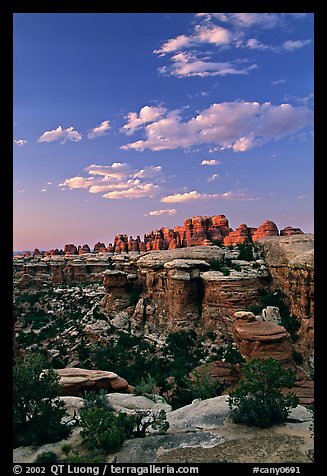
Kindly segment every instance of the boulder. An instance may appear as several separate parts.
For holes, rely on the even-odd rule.
[[[279,308],[275,306],[268,306],[261,311],[262,320],[266,322],[270,322],[274,324],[279,325],[281,324],[281,318],[279,310]]]
[[[264,358],[271,357],[286,363],[293,362],[292,353],[292,345],[289,334],[283,327],[270,322],[266,322],[255,320],[250,321],[250,322],[236,316],[236,318],[233,322],[232,329],[235,344],[243,356],[248,360],[255,358]]]
[[[140,396],[132,394],[122,393],[111,393],[107,395],[110,403],[116,411],[126,412],[129,413],[133,413],[138,410],[142,410],[146,411],[150,410],[156,412],[163,410],[167,413],[171,412],[172,410],[171,406],[166,403],[162,397],[156,397],[160,400],[156,402],[153,400],[144,396]]]
[[[89,390],[106,389],[110,392],[125,392],[128,387],[128,382],[123,378],[112,372],[98,370],[94,370],[75,368],[66,368],[62,369],[56,369],[55,371],[60,378],[59,385],[62,396],[78,396],[84,391]]]

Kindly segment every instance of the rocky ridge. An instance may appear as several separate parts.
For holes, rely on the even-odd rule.
[[[220,243],[226,246],[254,242],[263,237],[270,236],[290,236],[296,234],[303,234],[302,229],[289,226],[279,231],[275,223],[269,220],[267,220],[257,228],[242,224],[234,231],[230,228],[228,220],[225,215],[215,215],[211,216],[195,216],[184,220],[183,226],[177,226],[174,228],[169,228],[163,227],[158,230],[152,230],[144,235],[143,242],[139,236],[134,238],[125,234],[119,234],[114,237],[114,243],[109,243],[107,247],[104,242],[98,242],[94,244],[93,250],[94,254],[106,252],[112,253],[135,252],[142,252],[154,250],[167,250],[186,247],[197,246],[205,246]],[[77,246],[74,244],[66,244],[63,249],[53,249],[41,252],[38,248],[34,249],[33,255],[29,252],[13,257],[17,260],[33,258],[39,258],[59,256],[82,255],[91,253],[90,247],[86,244]]]
[[[301,405],[292,410],[286,423],[267,429],[251,428],[231,422],[227,396],[221,396],[201,401],[199,400],[172,412],[168,405],[161,402],[156,403],[144,397],[114,393],[107,396],[117,412],[133,413],[138,410],[159,410],[164,409],[170,426],[166,434],[149,434],[145,437],[127,440],[116,454],[106,456],[108,462],[136,464],[145,463],[186,463],[231,462],[254,463],[311,463],[310,455],[313,451],[313,441],[311,436],[312,414]],[[62,450],[63,444],[69,444],[75,451],[83,451],[81,445],[80,430],[76,428],[69,439],[39,447],[21,447],[14,450],[13,463],[32,463],[41,452],[53,451],[60,457],[64,457]],[[83,403],[83,398],[61,396],[70,415],[78,415]]]

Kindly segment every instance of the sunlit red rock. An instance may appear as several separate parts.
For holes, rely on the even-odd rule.
[[[227,246],[231,245],[234,246],[236,245],[245,243],[250,241],[249,233],[249,229],[246,224],[241,224],[235,231],[231,231],[228,235],[224,237],[224,245]]]
[[[278,236],[279,234],[278,229],[275,223],[269,220],[267,220],[262,224],[257,228],[257,229],[252,235],[252,241],[255,242],[259,239],[262,238],[270,236]]]

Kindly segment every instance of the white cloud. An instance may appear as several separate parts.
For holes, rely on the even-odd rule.
[[[249,48],[251,49],[266,50],[269,48],[268,45],[266,45],[254,38],[249,38],[244,46]]]
[[[232,39],[232,35],[230,31],[223,27],[210,23],[205,24],[196,25],[194,34],[188,36],[184,35],[180,35],[165,42],[159,50],[154,50],[153,53],[163,56],[168,53],[172,53],[188,47],[206,43],[217,45],[215,46],[229,44]]]
[[[77,131],[75,131],[73,127],[70,127],[66,129],[61,129],[63,128],[59,125],[56,129],[49,131],[44,132],[39,138],[36,142],[51,142],[59,140],[61,141],[61,144],[63,144],[68,140],[75,142],[77,142],[81,140],[82,139],[82,135]]]
[[[215,181],[219,178],[219,174],[214,174],[210,176],[207,180],[207,182],[211,182]]]
[[[221,149],[231,149],[236,152],[243,152],[273,139],[278,139],[284,136],[297,132],[312,122],[313,112],[307,107],[297,107],[287,104],[273,105],[269,102],[264,103],[235,101],[235,102],[214,103],[209,108],[202,111],[196,116],[184,122],[178,113],[170,114],[144,127],[146,138],[120,147],[125,150],[131,149],[141,151],[148,149],[155,151],[181,148],[185,149],[192,146],[201,144],[214,145],[219,145]]]
[[[152,197],[159,192],[159,186],[150,183],[148,184],[142,184],[137,186],[122,190],[117,191],[113,191],[103,195],[104,198],[111,199],[124,199],[128,198],[129,199],[147,197]]]
[[[105,166],[93,164],[89,166],[84,169],[86,171],[91,175],[99,175],[112,178],[120,178],[129,176],[131,169],[128,163],[113,162],[111,166]]]
[[[205,165],[210,166],[218,165],[220,162],[215,159],[209,159],[211,160],[204,159],[206,160],[202,160],[201,165]]]
[[[20,139],[18,140],[14,140],[14,143],[19,147],[20,147],[24,146],[27,142],[27,140]]]
[[[168,66],[164,66],[158,69],[159,73],[166,75],[172,75],[179,78],[186,77],[192,77],[196,76],[203,77],[211,76],[242,75],[248,74],[252,70],[258,68],[254,64],[241,67],[235,63],[229,62],[217,62],[207,61],[207,58],[201,59],[190,53],[180,52],[171,57],[172,63]]]
[[[22,190],[18,190],[17,193],[20,193],[18,194],[23,193],[25,192],[25,191],[23,188]]]
[[[196,25],[196,31],[195,40],[196,42],[213,44],[218,45],[228,44],[231,42],[232,36],[230,31],[223,27],[210,24],[212,25]]]
[[[41,189],[41,192],[46,192],[47,190],[48,189],[45,188]]]
[[[104,120],[106,121],[101,122],[101,124],[90,130],[87,137],[90,139],[96,138],[104,135],[108,133],[107,132],[110,128],[110,124],[109,120]]]
[[[143,169],[142,169],[134,174],[133,173],[133,177],[138,178],[151,178],[162,172],[162,167],[160,166],[147,166]]]
[[[192,43],[192,38],[185,35],[180,35],[175,38],[170,39],[164,43],[161,49],[152,51],[154,52],[154,53],[163,55],[164,54],[172,52],[180,49],[181,48],[190,46]]]
[[[230,191],[223,193],[208,194],[204,193],[200,193],[196,191],[187,192],[183,193],[177,193],[172,195],[166,196],[161,198],[161,202],[168,203],[182,203],[191,201],[196,200],[209,200],[213,199],[230,200],[236,200],[247,201],[258,200],[261,198],[252,196],[241,190],[237,190],[235,191]]]
[[[115,162],[110,165],[100,165],[92,164],[83,170],[88,173],[88,177],[77,176],[69,178],[58,185],[62,190],[67,188],[71,190],[76,189],[87,189],[90,194],[109,192],[102,196],[109,199],[129,198],[151,197],[160,192],[160,184],[162,180],[162,167],[153,165],[147,166],[143,169],[139,170],[132,169],[128,163]],[[151,183],[148,183],[142,179],[152,178]]]
[[[52,182],[49,181],[48,183],[47,181],[47,185],[52,185]]]
[[[273,85],[283,84],[287,81],[286,80],[285,78],[281,78],[281,79],[274,80],[270,83]]]
[[[282,17],[274,13],[211,13],[206,16],[214,17],[221,21],[245,28],[254,26],[254,25],[263,27],[264,28],[273,28],[280,23]]]
[[[162,117],[167,110],[166,108],[154,106],[145,106],[140,109],[139,115],[135,112],[130,112],[125,118],[129,121],[123,126],[122,131],[126,133],[126,135],[131,135],[138,129],[145,124],[153,122]]]
[[[94,183],[94,177],[89,178],[85,178],[80,176],[76,176],[71,178],[70,178],[59,184],[59,187],[67,187],[70,189],[88,188],[92,186]]]
[[[305,39],[307,40],[288,40],[283,43],[283,49],[291,52],[299,49],[305,46],[307,46],[311,44],[311,40],[309,39]]]
[[[160,216],[164,214],[170,215],[174,215],[177,213],[176,209],[163,209],[161,210],[157,210],[151,211],[145,214],[144,216]]]

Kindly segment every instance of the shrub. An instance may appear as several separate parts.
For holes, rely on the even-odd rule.
[[[84,392],[83,397],[85,401],[84,402],[84,406],[81,411],[87,410],[91,408],[102,408],[107,409],[113,411],[113,407],[110,402],[108,398],[107,393],[105,389],[100,389],[98,393],[92,391],[90,392]]]
[[[237,246],[239,253],[238,258],[239,260],[254,261],[255,259],[253,253],[253,245],[250,243],[244,243],[242,244],[238,244]]]
[[[287,313],[285,313],[281,318],[281,324],[289,333],[292,341],[295,342],[298,340],[297,330],[298,331],[301,325],[297,318],[294,316]]]
[[[169,424],[166,419],[166,413],[163,409],[157,412],[150,410],[147,411],[143,410],[138,410],[134,416],[133,414],[134,422],[134,427],[132,431],[132,437],[144,437],[148,428],[150,427],[158,432],[163,433],[167,431],[169,427]]]
[[[211,270],[218,271],[222,270],[221,269],[221,265],[222,267],[221,261],[217,259],[214,259],[210,261],[210,264]]]
[[[187,377],[184,379],[186,386],[189,391],[191,395],[192,401],[194,398],[198,398],[202,400],[211,398],[217,396],[221,395],[222,386],[219,381],[213,379],[210,374],[208,366],[204,365],[201,370],[194,370],[192,373],[193,378]]]
[[[228,344],[223,354],[223,358],[225,362],[232,364],[243,364],[245,361],[244,357],[242,356],[238,349],[231,344]]]
[[[71,451],[73,452],[68,453],[64,459],[65,464],[66,463],[70,463],[83,464],[88,463],[99,464],[104,462],[106,458],[102,455],[101,454],[100,452],[94,451],[92,453],[80,454],[75,451]]]
[[[291,388],[295,382],[295,373],[290,369],[284,369],[280,361],[272,358],[264,359],[255,358],[245,364],[243,370],[245,379],[241,381],[239,388],[229,394],[229,406],[232,410],[232,417],[235,422],[243,424],[265,428],[286,420],[290,409],[296,407],[299,400],[297,396],[291,393],[284,396],[280,390],[284,387]]]
[[[42,463],[58,463],[59,461],[57,454],[51,451],[46,451],[48,452],[43,452],[38,455],[34,462],[35,463],[39,464]]]
[[[226,276],[230,275],[230,271],[229,268],[225,267],[223,267],[219,270],[224,274],[222,275]]]
[[[293,349],[292,354],[293,358],[295,363],[301,365],[303,362],[303,357],[301,353]]]
[[[94,407],[85,410],[81,412],[81,424],[82,430],[81,432],[82,442],[88,450],[104,450],[110,453],[113,453],[120,449],[125,440],[131,432],[131,427],[134,427],[134,420],[132,417],[122,413],[117,414],[105,408]]]
[[[147,396],[152,395],[156,393],[155,391],[157,387],[157,383],[155,379],[148,373],[146,377],[142,377],[140,383],[135,387],[134,392],[137,395],[145,395]]]
[[[58,377],[52,369],[47,369],[47,363],[43,356],[39,354],[33,354],[27,359],[17,359],[16,364],[13,370],[13,426],[14,446],[48,443],[58,441],[68,436],[71,430],[67,425],[61,423],[61,419],[66,413],[63,402],[58,399],[59,393]]]
[[[216,239],[212,239],[211,241],[213,245],[221,247],[223,246],[223,241],[221,240]]]

